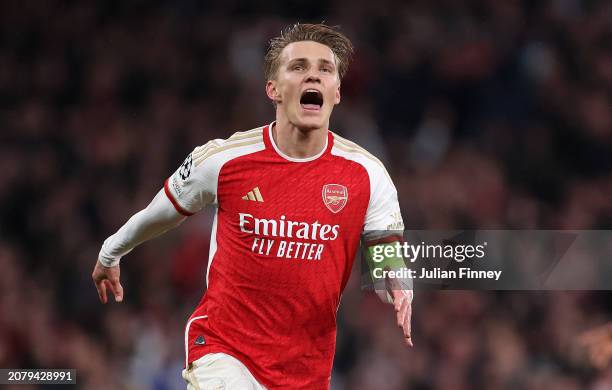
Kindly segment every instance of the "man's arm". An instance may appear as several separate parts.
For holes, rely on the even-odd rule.
[[[411,319],[412,311],[413,289],[401,289],[390,287],[390,292],[392,296],[397,319],[397,324],[402,330],[404,334],[404,339],[407,345],[413,348],[413,342],[411,336]]]
[[[185,218],[198,212],[207,205],[216,203],[218,179],[220,170],[224,163],[243,152],[238,146],[243,146],[251,151],[265,148],[263,141],[256,142],[256,138],[261,139],[261,131],[252,131],[247,133],[252,135],[253,143],[242,144],[231,137],[227,140],[216,139],[194,149],[170,177],[165,181],[164,189],[159,192],[148,207],[131,217],[126,224],[104,242],[97,262],[92,275],[101,301],[107,303],[107,289],[112,292],[117,302],[123,300],[123,290],[119,280],[119,259],[145,240],[151,239],[180,224]],[[243,138],[245,133],[235,133],[239,136]],[[227,149],[228,153],[218,153]]]
[[[134,215],[114,234],[106,239],[102,247],[92,275],[100,299],[103,304],[108,303],[107,290],[111,291],[117,302],[121,302],[123,298],[123,289],[120,283],[120,272],[119,265],[120,259],[138,245],[161,234],[183,222],[187,218],[177,211],[162,189],[147,207]]]
[[[376,277],[375,269],[379,270],[393,271],[400,270],[405,267],[405,262],[402,256],[395,249],[395,245],[400,241],[392,241],[368,246],[369,256],[367,256],[367,261],[376,293],[383,302],[393,304],[396,314],[397,326],[401,328],[403,332],[406,344],[412,347],[413,343],[411,337],[411,318],[412,310],[411,305],[414,297],[412,280],[408,278],[392,278],[386,277],[383,281]],[[379,283],[377,281],[384,283],[384,287]],[[385,251],[386,246],[391,250]]]
[[[373,246],[388,245],[394,245],[397,241],[401,241],[404,227],[396,189],[382,164],[370,165],[371,194],[364,226],[364,240],[372,256]],[[377,294],[382,301],[393,304],[396,312],[397,324],[402,330],[406,344],[412,347],[411,330],[411,321],[413,293],[411,280],[399,279],[391,279],[387,277],[384,281],[384,286],[374,286]],[[403,257],[399,256],[385,256],[381,269],[395,270],[405,267]]]

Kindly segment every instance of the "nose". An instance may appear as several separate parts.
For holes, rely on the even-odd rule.
[[[320,78],[315,72],[311,71],[307,74],[305,81],[307,83],[309,82],[320,83],[321,79]]]

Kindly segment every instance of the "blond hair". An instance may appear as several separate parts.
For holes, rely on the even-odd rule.
[[[265,60],[264,69],[266,80],[272,80],[276,78],[280,63],[280,59],[282,51],[289,43],[304,41],[313,41],[328,46],[336,56],[338,72],[341,80],[347,72],[353,53],[354,49],[350,40],[343,34],[338,31],[337,27],[333,27],[323,24],[303,24],[297,23],[287,27],[281,32],[281,35],[270,40],[269,47],[265,56]]]

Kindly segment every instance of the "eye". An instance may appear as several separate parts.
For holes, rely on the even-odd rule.
[[[301,65],[294,65],[292,68],[292,70],[301,71],[305,68]]]

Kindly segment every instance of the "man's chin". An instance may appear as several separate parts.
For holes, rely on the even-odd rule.
[[[296,126],[302,130],[308,131],[320,129],[324,127],[326,122],[322,117],[319,116],[315,117],[303,117],[298,119]]]
[[[300,130],[305,131],[313,131],[321,128],[322,126],[314,124],[306,123],[302,123],[304,124],[298,124],[297,126]]]

